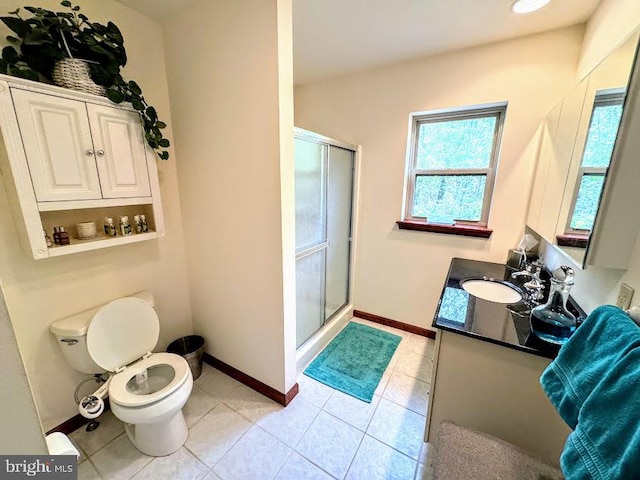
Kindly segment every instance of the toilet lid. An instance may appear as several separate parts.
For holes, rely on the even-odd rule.
[[[155,347],[159,336],[159,321],[155,310],[146,302],[137,298],[129,297],[115,300],[102,307],[92,319],[87,332],[87,345],[90,356],[101,367],[108,371],[113,372],[140,358]]]

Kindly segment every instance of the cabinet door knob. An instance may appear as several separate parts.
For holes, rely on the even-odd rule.
[[[104,156],[105,153],[104,150],[101,149],[99,150],[95,153],[99,156]]]
[[[85,153],[86,153],[87,156],[93,156],[94,154],[94,150],[90,148],[91,149],[87,149]]]

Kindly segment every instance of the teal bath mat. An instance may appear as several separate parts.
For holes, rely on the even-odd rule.
[[[366,402],[370,402],[382,376],[401,339],[399,336],[357,323],[351,321],[313,361],[304,372],[304,374],[327,385]]]

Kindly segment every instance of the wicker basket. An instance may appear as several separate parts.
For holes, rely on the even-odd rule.
[[[74,90],[101,96],[106,96],[106,88],[95,83],[91,78],[88,63],[82,60],[71,58],[66,58],[56,63],[52,72],[52,78],[56,85]]]

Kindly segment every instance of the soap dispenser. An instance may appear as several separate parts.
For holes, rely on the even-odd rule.
[[[549,298],[546,304],[538,306],[532,309],[530,319],[531,330],[540,339],[547,342],[559,345],[566,343],[575,330],[577,324],[576,317],[566,309],[566,304],[570,290],[574,283],[574,272],[570,267],[563,265],[552,272]]]

